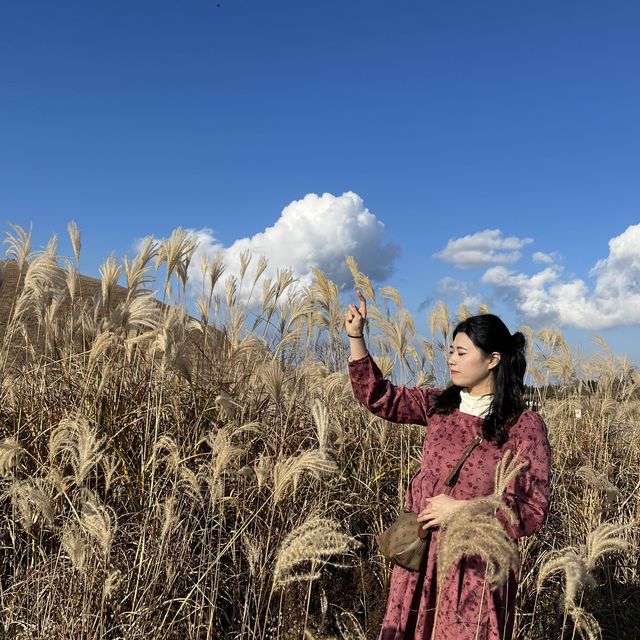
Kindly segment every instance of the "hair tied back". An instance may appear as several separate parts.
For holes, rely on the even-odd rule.
[[[518,331],[511,335],[512,343],[512,347],[513,351],[523,350],[525,346],[525,337],[523,333]]]

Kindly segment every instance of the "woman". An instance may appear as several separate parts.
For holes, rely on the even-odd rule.
[[[344,320],[351,350],[348,367],[354,395],[370,412],[391,422],[428,425],[423,447],[421,468],[412,478],[405,496],[406,507],[419,514],[417,520],[433,530],[420,572],[412,572],[394,564],[386,610],[378,640],[418,639],[423,640],[510,640],[514,634],[514,605],[519,576],[511,571],[506,585],[492,592],[484,581],[486,565],[480,556],[466,556],[448,569],[440,593],[436,588],[436,554],[438,529],[466,500],[493,493],[495,466],[506,450],[518,451],[527,464],[502,497],[517,517],[515,526],[499,511],[496,516],[512,540],[535,533],[545,521],[549,507],[551,453],[545,423],[537,412],[527,409],[523,396],[525,367],[525,337],[520,331],[512,335],[500,319],[492,313],[472,316],[459,323],[454,330],[449,356],[452,384],[444,389],[395,386],[385,379],[366,348],[363,333],[366,317],[366,300],[359,290],[360,306],[350,305]],[[466,447],[479,433],[483,438],[462,466],[456,485],[449,495],[444,494],[444,481]]]

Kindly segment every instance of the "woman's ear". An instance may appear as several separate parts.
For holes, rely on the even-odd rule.
[[[489,369],[491,369],[498,365],[499,362],[501,358],[501,354],[498,352],[493,352],[490,357],[491,357],[491,361],[489,365]]]

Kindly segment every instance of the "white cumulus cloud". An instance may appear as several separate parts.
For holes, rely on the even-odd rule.
[[[597,330],[627,325],[640,324],[640,224],[629,226],[624,232],[609,241],[609,256],[598,261],[588,274],[596,280],[591,287],[582,279],[576,278],[565,281],[561,280],[562,267],[553,264],[534,275],[515,273],[502,266],[496,266],[487,270],[482,277],[482,282],[491,286],[520,312],[528,322],[552,323],[586,329]]]
[[[496,264],[507,264],[515,262],[520,259],[521,255],[519,249],[532,242],[533,238],[520,238],[513,236],[503,237],[501,229],[487,229],[476,233],[449,240],[445,248],[432,256],[450,263],[459,268],[466,269]]]
[[[365,206],[362,197],[350,191],[337,196],[327,193],[320,195],[310,193],[300,200],[294,200],[284,208],[275,223],[251,236],[238,239],[226,247],[216,239],[213,229],[207,228],[187,230],[198,238],[198,246],[189,267],[189,279],[192,293],[201,292],[202,280],[198,259],[202,253],[212,257],[218,251],[222,252],[225,269],[217,292],[223,294],[225,279],[232,274],[240,280],[240,254],[248,250],[252,256],[239,297],[245,302],[254,279],[256,266],[261,255],[268,259],[268,266],[260,278],[251,299],[251,304],[260,302],[263,281],[268,277],[275,281],[278,270],[291,269],[297,281],[292,287],[310,285],[313,279],[311,268],[318,267],[341,288],[352,285],[353,279],[345,261],[347,255],[354,256],[360,270],[376,281],[384,280],[393,274],[395,260],[401,251],[397,245],[384,241],[384,224]]]

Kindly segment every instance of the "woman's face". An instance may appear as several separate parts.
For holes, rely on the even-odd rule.
[[[496,352],[490,357],[484,357],[482,353],[465,333],[458,331],[449,350],[449,364],[452,381],[456,385],[468,388],[472,394],[473,387],[479,388],[485,393],[493,393],[493,388],[488,388],[492,383],[490,370],[498,363],[500,355]]]

